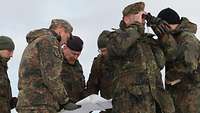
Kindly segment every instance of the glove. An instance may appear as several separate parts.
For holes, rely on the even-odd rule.
[[[17,103],[18,99],[17,97],[12,97],[10,101],[10,107],[11,109],[15,108]]]
[[[65,110],[73,110],[77,109],[81,107],[81,105],[77,105],[73,103],[69,102],[71,103],[64,104],[63,107]]]
[[[160,24],[156,25],[158,26],[153,26],[151,27],[154,32],[157,36],[161,36],[165,34],[165,33],[169,33],[170,32],[170,28],[165,25],[166,24],[165,21],[161,21]]]
[[[159,36],[165,34],[163,33],[168,33],[170,31],[170,27],[167,22],[159,18],[157,18],[153,16],[149,13],[147,14],[143,14],[143,16],[147,22],[147,26],[153,27],[152,28],[155,34]]]

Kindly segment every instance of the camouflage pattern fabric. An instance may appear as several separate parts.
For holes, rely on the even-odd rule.
[[[54,110],[56,109],[48,108],[44,108],[38,107],[40,108],[28,109],[18,110],[18,113],[56,113],[58,112]]]
[[[65,88],[68,93],[70,100],[74,103],[84,98],[86,94],[85,87],[85,76],[84,78],[82,67],[78,60],[74,62],[76,63],[74,64],[69,64],[67,60],[65,58],[62,65],[61,77],[64,84]]]
[[[0,93],[0,113],[10,113],[11,111],[10,105],[10,101],[12,97],[10,82],[10,81],[7,74],[7,62],[3,61],[3,58],[0,57],[0,90],[1,88]]]
[[[95,57],[93,62],[91,70],[88,81],[87,82],[87,92],[90,94],[98,94],[99,91],[101,96],[102,97],[106,99],[112,99],[112,82],[114,78],[113,71],[112,63],[105,59],[107,58],[103,57],[105,56],[99,55],[96,57]],[[105,111],[101,111],[100,113],[111,113],[111,109],[109,109]]]
[[[155,113],[155,106],[154,99],[151,92],[156,90],[156,76],[152,73],[158,69],[153,52],[146,39],[150,39],[151,35],[144,34],[144,26],[137,23],[126,28],[121,25],[121,28],[117,30],[111,34],[111,40],[108,46],[108,52],[111,60],[114,60],[112,64],[115,64],[115,71],[113,85],[113,112],[116,113]]]
[[[169,39],[170,37],[174,39],[176,43],[175,48],[176,46],[175,52],[169,51],[168,50],[172,46],[168,46],[162,45],[164,51],[168,56],[166,57],[167,61],[166,66],[166,80],[168,85],[168,89],[172,95],[173,97],[177,113],[199,113],[200,111],[200,93],[199,84],[200,80],[199,61],[200,52],[199,54],[200,48],[200,43],[198,39],[196,38],[194,34],[196,33],[197,28],[196,24],[191,23],[187,18],[181,18],[181,23],[175,30],[170,33],[166,34],[162,37],[158,37],[163,39],[161,44],[165,43],[166,39]],[[180,82],[175,82],[178,81]]]
[[[156,102],[156,113],[175,113],[175,108],[173,100],[171,96],[168,91],[163,88],[162,78],[161,71],[164,68],[166,61],[164,54],[160,47],[158,40],[152,40],[151,37],[149,41],[148,39],[148,44],[151,45],[151,48],[155,58],[156,63],[158,67],[157,69],[151,72],[151,76],[155,76],[156,78],[156,90],[152,91],[154,98]]]
[[[60,74],[62,67],[62,62],[63,58],[59,44],[59,43],[56,38],[49,29],[40,29],[31,32],[26,36],[28,44],[23,53],[19,69],[19,81],[18,86],[19,92],[18,97],[17,110],[22,111],[26,109],[34,109],[43,108],[48,109],[45,107],[51,107],[52,109],[59,110],[59,105],[63,105],[69,101],[69,98],[67,97],[67,93],[64,87],[63,83],[61,79]]]
[[[157,104],[156,105],[156,113],[175,113],[175,108],[172,96],[170,94],[166,89],[163,89],[163,87],[161,79],[161,73],[159,72],[157,72],[156,87],[155,95],[154,97]]]
[[[113,60],[114,67],[115,69],[113,87],[113,113],[155,113],[155,101],[157,102],[161,109],[163,113],[174,113],[174,105],[171,96],[163,89],[160,70],[164,67],[165,61],[164,54],[160,47],[158,40],[152,39],[153,35],[151,34],[144,33],[144,26],[137,23],[128,27],[124,26],[124,22],[120,22],[120,29],[114,31],[111,35],[111,40],[108,46],[110,60]]]

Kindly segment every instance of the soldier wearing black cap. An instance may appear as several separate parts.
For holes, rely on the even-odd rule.
[[[61,78],[62,78],[66,91],[67,91],[71,101],[75,103],[80,100],[84,98],[86,96],[85,85],[85,76],[84,78],[82,67],[78,59],[81,53],[83,46],[83,42],[81,38],[77,36],[72,36],[66,43],[62,45],[62,49],[64,58],[64,60],[62,64]]]
[[[12,95],[10,83],[7,72],[8,67],[7,66],[7,62],[9,61],[10,57],[14,56],[13,55],[13,52],[15,47],[14,43],[11,38],[10,38],[6,36],[0,36],[0,91],[1,89],[0,94],[0,113],[10,113],[11,111],[11,109],[15,108],[17,102],[17,98],[16,97],[12,97]]]
[[[199,87],[200,81],[200,64],[199,60],[200,56],[200,41],[196,38],[195,34],[197,30],[197,25],[191,22],[186,18],[184,17],[180,18],[177,12],[174,10],[170,8],[166,8],[159,12],[157,20],[161,19],[163,21],[167,22],[168,26],[168,28],[165,23],[160,21],[161,22],[153,27],[152,27],[155,33],[161,35],[158,35],[158,37],[161,43],[160,43],[166,56],[166,80],[167,88],[170,92],[173,97],[175,105],[176,111],[178,113],[199,113],[200,111],[200,91]],[[161,26],[163,27],[158,27]],[[171,39],[170,41],[168,40]]]

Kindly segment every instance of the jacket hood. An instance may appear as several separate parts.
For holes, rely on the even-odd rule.
[[[35,40],[36,39],[42,36],[48,35],[52,35],[53,34],[49,29],[43,28],[41,29],[34,30],[28,33],[26,37],[26,40],[28,44]]]
[[[196,34],[197,30],[197,25],[189,21],[186,17],[182,17],[181,20],[181,22],[177,27],[175,31],[178,32],[185,31],[190,32]]]

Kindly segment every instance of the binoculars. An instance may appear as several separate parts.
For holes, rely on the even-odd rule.
[[[153,18],[157,18],[153,16],[149,13],[146,14],[142,14],[142,18],[146,20],[147,21],[151,20]]]
[[[153,16],[149,13],[145,14],[142,14],[142,18],[144,18],[147,22],[147,26],[154,26],[159,23],[161,19]]]

